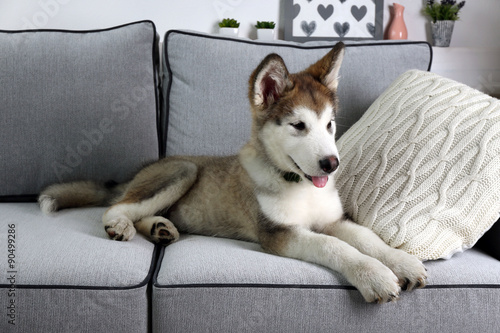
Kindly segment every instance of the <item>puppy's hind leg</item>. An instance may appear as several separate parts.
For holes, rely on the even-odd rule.
[[[137,226],[140,232],[152,239],[156,240],[151,234],[151,230],[146,230],[148,225],[151,228],[156,227],[156,232],[163,231],[164,235],[172,229],[165,221],[160,221],[167,227],[157,224],[160,222],[151,223],[152,219],[141,220],[147,217],[152,217],[159,212],[171,206],[185,194],[197,179],[197,166],[192,162],[181,160],[174,160],[164,159],[141,170],[128,185],[122,199],[108,209],[103,216],[102,220],[109,237],[115,240],[131,240],[137,231],[133,223],[140,222]]]
[[[154,243],[158,243],[165,246],[170,244],[174,242],[179,239],[179,233],[177,229],[171,221],[164,217],[160,216],[149,216],[142,219],[134,224],[138,232],[146,236],[151,239]]]

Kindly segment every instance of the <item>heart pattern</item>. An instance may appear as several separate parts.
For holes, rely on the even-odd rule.
[[[355,5],[351,7],[351,13],[355,19],[359,22],[360,21],[364,18],[367,13],[367,7],[365,6],[358,7]]]
[[[340,22],[336,22],[334,25],[334,29],[337,34],[342,38],[349,32],[350,28],[350,24],[348,22],[344,22],[342,25]]]
[[[293,19],[295,19],[298,15],[300,13],[301,7],[299,4],[294,4],[293,7]]]
[[[301,24],[301,28],[308,38],[309,37],[313,34],[316,29],[316,22],[314,21],[307,23],[306,21],[302,21]]]
[[[330,3],[310,0],[293,0],[288,8],[288,17],[292,17],[292,21],[296,20],[295,27],[297,34],[294,34],[292,28],[292,36],[302,37],[303,36],[314,38],[328,37],[351,38],[378,38],[380,31],[378,31],[379,27],[375,24],[376,20],[380,20],[380,14],[381,10],[379,2],[374,0],[359,0],[355,1],[341,0],[330,1]]]
[[[317,10],[320,15],[325,21],[333,15],[334,9],[333,5],[329,5],[326,7],[322,5],[319,5],[317,9]]]
[[[371,36],[375,37],[375,33],[376,29],[374,24],[370,22],[368,24],[367,22],[366,28],[367,26],[367,31],[369,32]]]

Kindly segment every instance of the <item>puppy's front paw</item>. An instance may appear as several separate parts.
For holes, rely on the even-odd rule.
[[[105,229],[111,239],[121,241],[127,241],[132,239],[136,235],[136,231],[132,222],[128,219],[124,217],[118,217],[109,221],[105,222]]]
[[[378,260],[371,258],[367,258],[360,263],[359,263],[351,273],[352,279],[350,281],[361,293],[367,302],[374,302],[381,303],[392,302],[398,300],[401,289],[399,285],[397,276],[387,267]]]
[[[384,264],[390,268],[398,278],[401,289],[409,291],[418,288],[423,288],[427,282],[427,276],[426,269],[422,262],[416,257],[398,249],[393,249],[384,257]]]

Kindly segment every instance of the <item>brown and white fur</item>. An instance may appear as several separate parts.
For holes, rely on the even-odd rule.
[[[42,210],[47,213],[66,208],[96,205],[111,205],[102,218],[106,230],[111,239],[123,241],[132,239],[137,231],[158,243],[167,244],[176,240],[182,232],[233,238],[257,242],[268,252],[319,264],[341,273],[360,291],[367,302],[386,302],[398,299],[401,289],[410,290],[426,284],[426,270],[419,260],[403,251],[391,248],[370,230],[345,218],[333,176],[339,164],[338,153],[334,140],[335,126],[334,118],[337,105],[338,72],[344,55],[344,44],[338,43],[328,54],[304,71],[296,74],[289,73],[282,58],[275,54],[268,55],[255,70],[249,79],[249,96],[253,121],[250,139],[237,156],[221,157],[168,157],[144,168],[130,182],[109,189],[102,185],[88,181],[52,185],[41,193],[39,200]],[[295,177],[295,181],[285,179],[291,175]]]

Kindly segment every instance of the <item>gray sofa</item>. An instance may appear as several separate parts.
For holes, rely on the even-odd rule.
[[[272,52],[281,54],[292,73],[302,69],[327,52],[333,43],[263,42],[183,31],[170,31],[165,35],[161,48],[153,22],[142,21],[104,30],[90,31],[0,31],[0,199],[0,245],[0,302],[3,312],[0,322],[0,332],[377,332],[498,332],[500,325],[500,265],[494,227],[482,239],[484,250],[476,248],[454,255],[451,259],[426,262],[429,278],[427,288],[403,294],[399,302],[384,305],[366,304],[359,293],[338,274],[320,266],[264,253],[258,244],[196,235],[182,235],[179,241],[167,247],[156,246],[138,234],[131,242],[110,241],[100,222],[104,207],[65,210],[50,216],[43,215],[35,202],[36,195],[44,187],[54,182],[87,179],[120,182],[130,177],[142,165],[167,155],[188,154],[234,154],[248,137],[250,120],[247,98],[247,81],[251,72],[265,55]],[[409,69],[430,70],[433,52],[426,42],[378,42],[364,43],[348,42],[339,91],[341,110],[337,117],[338,137],[351,126],[397,76]]]

